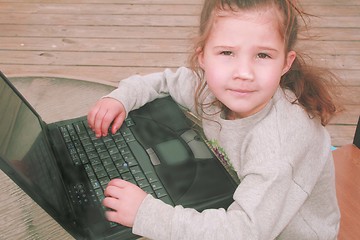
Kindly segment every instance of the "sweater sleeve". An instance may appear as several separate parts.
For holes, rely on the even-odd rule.
[[[194,106],[194,90],[197,83],[196,80],[195,75],[189,68],[181,67],[174,72],[169,69],[167,69],[163,72],[154,73],[143,76],[137,75],[132,76],[119,82],[118,88],[113,91],[104,97],[111,97],[123,103],[127,114],[132,110],[139,108],[147,103],[156,99],[170,95],[177,103],[190,110],[193,110]]]

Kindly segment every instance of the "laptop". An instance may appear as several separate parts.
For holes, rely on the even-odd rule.
[[[47,124],[30,104],[7,78],[0,72],[0,168],[53,218],[76,239],[136,239],[130,228],[107,221],[104,214],[105,209],[101,202],[104,198],[103,192],[110,180],[114,178],[121,178],[136,184],[145,191],[168,204],[194,208],[200,211],[211,208],[227,208],[233,200],[232,196],[237,186],[236,181],[208,147],[200,129],[170,97],[161,98],[131,112],[118,132],[98,139],[87,125],[86,116],[78,118]]]

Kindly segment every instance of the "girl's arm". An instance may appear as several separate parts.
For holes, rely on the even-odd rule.
[[[116,99],[124,105],[127,115],[132,110],[139,108],[152,100],[170,95],[177,103],[191,110],[194,108],[194,94],[197,81],[194,73],[189,68],[182,67],[173,72],[169,69],[167,69],[163,72],[155,73],[143,76],[136,75],[120,81],[118,88],[105,97],[110,97]]]
[[[111,130],[114,134],[120,127],[130,111],[139,108],[145,104],[157,98],[163,97],[170,94],[177,103],[190,110],[194,110],[194,90],[197,83],[195,76],[192,71],[183,67],[174,72],[168,69],[163,72],[155,73],[144,76],[136,75],[120,81],[118,88],[106,96],[100,99],[90,110],[88,114],[88,123],[97,136],[98,137],[107,135],[109,127],[112,124]]]

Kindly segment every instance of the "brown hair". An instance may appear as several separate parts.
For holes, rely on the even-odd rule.
[[[295,0],[205,0],[200,19],[199,33],[194,45],[193,52],[189,59],[191,68],[197,75],[200,82],[196,91],[195,98],[195,102],[204,114],[204,106],[200,99],[206,92],[206,82],[204,79],[204,73],[198,62],[198,57],[204,49],[212,27],[216,17],[216,12],[220,10],[230,10],[235,12],[239,9],[244,10],[254,9],[268,7],[276,7],[279,13],[279,27],[280,33],[285,42],[286,52],[294,49],[298,36],[299,31],[298,16],[302,19],[307,28],[305,17],[310,16],[300,9]],[[297,100],[293,102],[299,104],[306,110],[310,117],[318,117],[323,125],[326,125],[334,114],[341,110],[341,106],[336,104],[337,94],[335,87],[338,81],[337,77],[327,69],[318,67],[311,65],[305,61],[303,56],[297,50],[297,56],[288,72],[282,76],[280,83],[281,88],[293,91],[296,96]],[[226,107],[216,99],[209,105],[216,105],[220,106],[222,110],[227,111]]]

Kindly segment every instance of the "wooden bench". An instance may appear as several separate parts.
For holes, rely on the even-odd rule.
[[[340,230],[338,238],[340,240],[355,240],[360,238],[360,125],[360,116],[359,118],[355,134],[353,144],[347,144],[333,151],[334,161],[335,165],[336,185],[337,196],[341,214]]]

